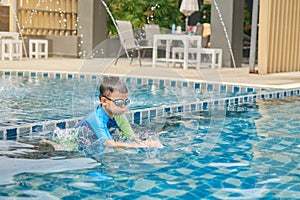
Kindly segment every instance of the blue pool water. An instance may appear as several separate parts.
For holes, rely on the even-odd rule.
[[[34,123],[43,121],[67,119],[84,116],[91,112],[98,103],[99,87],[100,80],[88,80],[68,79],[37,77],[7,76],[0,76],[0,126],[12,126],[30,123]],[[194,89],[190,87],[182,87],[162,86],[158,84],[150,84],[128,84],[129,90],[129,96],[132,102],[129,106],[129,111],[148,108],[157,108],[162,106],[178,104],[184,104],[188,102],[192,102],[241,95],[245,94],[245,92],[210,91],[208,87],[204,89]]]
[[[300,129],[300,97],[293,97],[282,100],[260,100],[256,103],[241,105],[237,108],[226,111],[224,119],[214,121],[210,111],[174,114],[167,117],[160,123],[141,125],[135,125],[134,128],[137,133],[146,133],[151,136],[158,137],[165,147],[161,149],[121,149],[91,158],[87,158],[77,152],[56,152],[40,149],[36,139],[28,137],[20,138],[18,142],[8,141],[3,141],[0,146],[0,157],[2,177],[0,184],[0,198],[10,197],[46,199],[206,199],[299,199],[300,174],[299,157],[300,139],[299,135]],[[213,120],[213,126],[221,127],[220,132],[210,132]],[[41,138],[48,136],[41,134]]]

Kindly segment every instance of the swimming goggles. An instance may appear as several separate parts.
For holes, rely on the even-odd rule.
[[[104,95],[101,95],[101,97],[103,97],[111,101],[117,106],[121,107],[125,105],[125,106],[129,104],[130,103],[130,99],[127,98],[126,100],[120,99],[116,99],[114,100]]]

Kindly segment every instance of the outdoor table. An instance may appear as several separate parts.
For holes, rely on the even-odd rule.
[[[152,67],[155,68],[156,66],[157,61],[165,61],[168,65],[170,61],[171,62],[182,62],[183,64],[183,68],[184,70],[188,69],[188,59],[189,49],[191,44],[196,41],[197,46],[192,48],[197,48],[197,59],[197,67],[201,66],[200,65],[200,58],[201,40],[201,36],[197,35],[174,34],[155,34],[153,38],[153,50]],[[171,46],[172,41],[180,41],[183,43],[184,53],[183,59],[179,58],[178,59],[174,59],[170,58]],[[159,40],[164,41],[166,41],[166,54],[165,58],[158,58],[158,45],[157,45]]]

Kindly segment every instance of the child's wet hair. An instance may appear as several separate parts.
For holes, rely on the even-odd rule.
[[[109,96],[114,92],[117,91],[123,94],[124,94],[128,93],[128,89],[124,81],[122,80],[118,77],[105,77],[104,76],[103,81],[100,86],[100,98],[102,95]]]

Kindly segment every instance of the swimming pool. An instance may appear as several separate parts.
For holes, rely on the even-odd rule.
[[[93,110],[98,103],[98,89],[102,76],[100,75],[76,74],[48,73],[34,72],[0,72],[1,93],[0,126],[13,127],[18,125],[33,124],[37,125],[41,122],[50,121],[60,121],[63,119],[68,119],[81,118]],[[127,83],[129,87],[129,94],[132,102],[129,106],[129,115],[133,122],[142,122],[142,117],[137,116],[141,113],[146,110],[152,115],[174,109],[181,110],[187,107],[191,110],[199,109],[198,107],[209,107],[208,103],[219,104],[234,104],[246,102],[256,95],[264,93],[269,93],[275,89],[220,84],[197,81],[168,80],[140,78],[136,77],[125,77]],[[160,112],[158,108],[165,108]],[[211,101],[221,100],[220,102],[213,102]],[[225,98],[228,102],[223,102]],[[175,104],[178,108],[173,108]],[[275,94],[281,96],[283,94]],[[200,105],[201,101],[203,105]],[[248,95],[253,94],[253,96]]]
[[[1,90],[0,96],[2,100],[0,104],[0,126],[12,126],[54,120],[69,119],[84,116],[91,112],[98,103],[99,87],[99,83],[103,77],[92,77],[89,79],[85,77],[74,78],[75,74],[69,74],[63,78],[61,74],[57,74],[53,77],[45,76],[39,76],[35,73],[24,75],[24,72],[15,74],[5,74],[0,76]],[[195,83],[186,81],[182,82],[171,80],[163,80],[134,78],[126,77],[129,89],[129,96],[132,102],[129,106],[129,111],[154,108],[178,104],[185,105],[183,104],[227,97],[233,97],[251,94],[256,94],[261,88],[232,87],[223,85],[218,88],[213,84],[209,84],[204,82]]]
[[[294,199],[300,196],[299,189],[300,178],[299,155],[300,140],[299,136],[300,118],[298,114],[300,110],[300,97],[290,97],[285,99],[260,101],[243,105],[243,109],[235,109],[226,112],[226,117],[224,121],[219,121],[217,125],[223,127],[222,131],[216,140],[206,140],[211,120],[209,111],[186,113],[179,113],[171,115],[162,127],[159,136],[165,147],[161,149],[120,150],[92,158],[86,158],[75,152],[46,152],[38,149],[34,139],[29,143],[27,138],[20,138],[19,142],[1,143],[1,163],[6,162],[13,167],[8,170],[2,163],[1,168],[2,176],[0,197],[5,197],[61,199],[195,199],[203,198],[210,199]],[[202,150],[204,142],[212,147],[207,154],[203,155]],[[135,131],[145,131],[145,126],[135,125]],[[156,128],[154,124],[148,124],[147,129],[149,133]]]
[[[129,116],[136,132],[155,139],[159,138],[165,147],[161,149],[151,149],[119,150],[90,158],[82,155],[78,152],[53,151],[41,147],[38,141],[43,138],[50,138],[54,132],[48,131],[33,131],[38,126],[31,126],[29,131],[25,126],[16,129],[13,135],[11,127],[5,128],[1,133],[4,140],[0,140],[0,159],[1,165],[0,197],[6,197],[56,199],[195,199],[203,198],[212,199],[269,199],[286,198],[291,199],[299,196],[299,166],[298,162],[300,142],[298,137],[300,120],[298,115],[300,107],[299,89],[286,90],[220,85],[202,82],[193,82],[131,78],[126,79],[127,83],[134,83],[133,94],[136,88],[142,87],[143,92],[135,94],[142,99],[144,92],[153,89],[150,83],[155,83],[158,92],[170,91],[178,97],[184,88],[193,88],[193,94],[205,91],[208,98],[190,102],[185,100],[174,105],[172,101],[154,108],[132,108]],[[55,81],[56,87],[61,88],[68,84],[64,79],[60,83],[62,75],[50,75],[55,79],[48,79],[48,75],[43,75],[46,81]],[[98,77],[88,76],[92,87],[89,102],[93,102],[96,96],[94,87]],[[74,98],[73,91],[77,92],[82,85],[77,85],[72,82],[70,97]],[[69,102],[70,98],[61,98],[63,106],[59,104],[58,108],[65,107],[64,101]],[[39,84],[35,82],[34,74],[31,74],[32,85]],[[18,87],[12,90],[5,91],[18,94]],[[32,91],[28,91],[21,87],[22,94],[27,92],[32,95]],[[150,120],[154,117],[161,117],[156,121]],[[41,101],[49,97],[42,95]],[[67,73],[64,77],[72,79]],[[55,92],[53,96],[62,97]],[[6,74],[8,79],[12,74]]]

